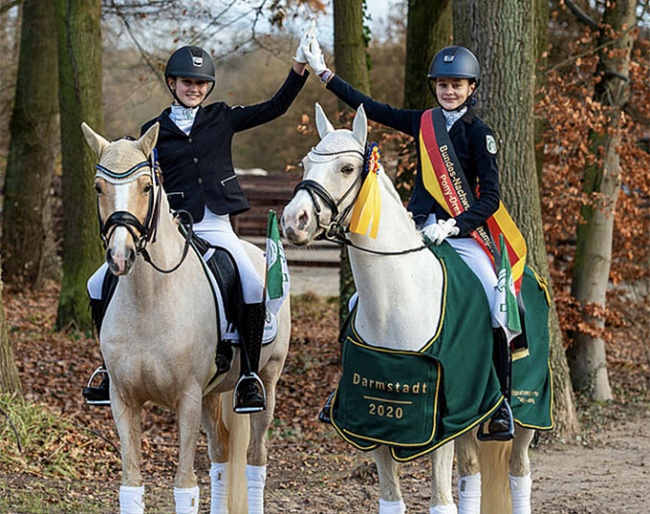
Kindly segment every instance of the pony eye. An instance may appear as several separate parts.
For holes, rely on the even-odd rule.
[[[94,189],[97,195],[101,195],[102,193],[102,189],[100,184],[98,183],[94,183]]]
[[[341,169],[341,173],[346,174],[344,175],[349,175],[353,173],[355,169],[354,165],[350,164],[345,164]]]
[[[149,194],[153,188],[152,184],[148,184],[144,186],[143,191],[144,194]]]

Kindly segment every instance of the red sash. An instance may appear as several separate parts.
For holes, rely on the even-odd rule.
[[[419,140],[423,183],[426,189],[434,198],[450,215],[455,217],[469,209],[475,200],[445,127],[445,119],[440,108],[427,110],[422,114]],[[500,260],[499,235],[503,234],[511,265],[516,294],[519,293],[525,265],[527,250],[525,240],[501,201],[497,210],[486,222],[486,227],[482,226],[471,232],[472,237],[476,240],[492,260],[497,272]]]

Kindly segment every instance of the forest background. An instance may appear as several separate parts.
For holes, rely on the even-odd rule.
[[[570,348],[578,331],[603,339],[608,352],[616,352],[621,337],[634,337],[634,353],[625,355],[619,364],[641,379],[626,384],[625,399],[648,406],[650,354],[647,331],[624,330],[627,323],[648,323],[648,296],[650,165],[648,154],[650,93],[648,89],[648,15],[646,2],[638,2],[638,19],[630,61],[626,103],[621,106],[622,124],[614,130],[622,137],[617,148],[620,159],[620,194],[615,199],[615,218],[606,305],[591,305],[587,312],[572,292],[575,250],[583,208],[600,196],[585,192],[585,170],[600,162],[590,146],[594,134],[608,133],[608,115],[596,96],[599,80],[599,42],[590,24],[584,23],[562,2],[551,2],[548,18],[546,64],[535,101],[537,120],[542,126],[536,148],[541,163],[539,177],[544,234],[550,274],[564,346]],[[139,134],[139,126],[167,106],[170,98],[161,78],[162,66],[174,46],[199,41],[213,52],[217,66],[217,86],[210,100],[223,100],[232,105],[253,103],[270,97],[286,75],[305,19],[319,11],[283,11],[279,8],[266,12],[253,31],[247,22],[237,26],[237,16],[221,18],[220,24],[197,22],[206,13],[197,8],[176,10],[173,26],[154,10],[125,16],[114,2],[105,2],[102,13],[104,134],[110,138]],[[300,175],[295,166],[316,141],[312,117],[314,102],[319,101],[330,114],[340,106],[313,76],[287,115],[271,124],[237,136],[234,151],[236,165],[243,168],[263,167],[273,174]],[[405,102],[405,73],[408,2],[393,2],[388,17],[367,27],[370,84],[373,98],[398,106]],[[16,10],[3,9],[0,45],[4,51],[0,79],[0,169],[4,170],[9,152],[9,130],[15,96],[19,45],[20,19]],[[407,142],[373,125],[371,138],[381,141],[384,161],[399,177],[412,167]],[[61,230],[55,233],[41,289],[61,280]],[[59,148],[54,149],[52,189],[54,227],[60,226],[62,169]],[[605,2],[577,2],[587,14],[603,14]],[[24,283],[9,279],[5,295],[21,296]],[[325,37],[326,56],[336,69],[333,50]],[[73,327],[64,327],[72,337],[80,337]],[[590,316],[603,322],[592,326]],[[630,296],[633,303],[617,301]],[[365,9],[372,16],[372,1]],[[630,317],[631,304],[638,317]],[[158,8],[166,2],[150,2]],[[26,373],[24,363],[20,363],[21,374]],[[146,53],[137,49],[146,43]]]

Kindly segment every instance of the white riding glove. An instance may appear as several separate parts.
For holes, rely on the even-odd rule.
[[[316,30],[315,23],[313,23],[307,30],[305,34],[305,42],[300,45],[309,65],[316,74],[322,78],[326,72],[332,73],[331,72],[325,63],[321,48],[316,37]]]
[[[445,220],[438,220],[438,222],[424,227],[420,232],[424,235],[432,242],[437,245],[439,245],[448,237],[458,235],[460,231],[458,227],[456,227],[456,220],[452,218]]]
[[[316,22],[312,21],[305,31],[301,37],[300,42],[296,50],[295,54],[293,58],[297,63],[304,64],[308,62],[303,49],[303,45],[307,46],[312,37],[315,30],[315,23]]]

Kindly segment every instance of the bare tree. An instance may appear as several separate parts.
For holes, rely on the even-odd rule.
[[[571,288],[571,293],[581,305],[583,319],[591,329],[578,331],[568,354],[574,388],[585,392],[594,400],[612,400],[612,393],[607,373],[605,343],[600,334],[605,324],[601,311],[606,305],[606,296],[611,264],[613,234],[617,200],[619,195],[621,170],[619,150],[621,135],[623,108],[629,97],[629,78],[631,49],[637,35],[635,11],[637,6],[636,0],[620,0],[616,2],[605,2],[601,23],[595,23],[585,19],[572,2],[566,2],[580,18],[598,31],[597,45],[599,59],[597,67],[598,82],[593,99],[601,105],[601,114],[607,121],[600,131],[592,130],[589,138],[592,157],[584,172],[584,192],[587,198],[581,212],[583,223],[578,228]]]
[[[83,120],[99,132],[103,132],[102,63],[102,48],[100,24],[101,12],[99,0],[56,0],[56,12],[59,64],[59,98],[61,118],[61,138],[63,173],[64,238],[63,259],[63,276],[57,318],[57,327],[62,329],[72,325],[84,330],[91,327],[86,288],[86,281],[100,264],[102,254],[98,230],[95,193],[93,189],[94,165],[97,160],[85,142],[80,126]]]
[[[454,31],[457,43],[466,46],[475,52],[481,64],[482,82],[478,91],[480,113],[491,125],[499,142],[499,155],[500,179],[504,201],[525,237],[528,247],[528,262],[540,275],[549,280],[549,271],[544,240],[539,189],[535,164],[533,115],[536,54],[535,50],[534,11],[529,6],[515,0],[496,2],[489,0],[469,0],[454,4]],[[557,433],[566,437],[575,436],[579,428],[559,324],[554,306],[550,316],[551,360],[554,373],[554,415]]]
[[[29,0],[22,5],[22,25],[17,84],[10,126],[10,147],[5,182],[5,192],[3,226],[3,265],[5,282],[22,280],[25,285],[36,288],[41,287],[44,276],[47,252],[53,252],[50,189],[56,161],[57,116],[58,110],[56,79],[57,75],[57,55],[53,0]]]

